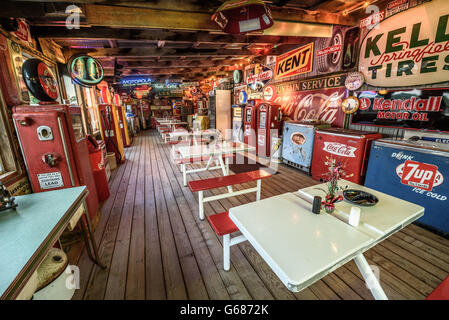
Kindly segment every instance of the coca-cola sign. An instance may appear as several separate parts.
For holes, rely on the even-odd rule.
[[[347,157],[351,157],[355,158],[355,152],[357,148],[343,144],[335,142],[324,142],[324,145],[323,150],[327,152],[338,156]]]
[[[341,103],[347,96],[347,90],[344,87],[334,88],[315,90],[293,92],[287,91],[283,91],[279,92],[277,88],[275,98],[272,98],[273,103],[281,105],[281,110],[284,117],[288,120],[310,120],[314,121],[318,120],[323,121],[337,127],[343,127],[345,116],[341,109]]]

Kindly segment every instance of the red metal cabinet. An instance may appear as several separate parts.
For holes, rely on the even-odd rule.
[[[367,163],[372,140],[382,138],[382,134],[352,130],[340,128],[330,128],[317,130],[315,136],[311,171],[312,177],[317,180],[325,180],[328,167],[325,163],[329,157],[342,163],[345,174],[344,179],[359,184],[363,184],[366,171]]]
[[[257,152],[258,156],[267,157],[271,157],[271,137],[280,135],[279,134],[281,122],[280,119],[280,105],[272,105],[265,103],[261,103],[258,108],[257,125]]]
[[[87,204],[90,216],[94,217],[97,212],[99,204],[91,166],[89,158],[89,152],[86,138],[82,124],[80,108],[75,106],[57,105],[48,105],[46,106],[18,106],[13,108],[13,118],[33,191],[40,192],[85,185],[88,189]]]

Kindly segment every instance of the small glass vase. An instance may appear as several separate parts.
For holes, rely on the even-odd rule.
[[[335,206],[329,207],[330,206],[325,206],[325,212],[329,214],[332,214],[335,210]]]

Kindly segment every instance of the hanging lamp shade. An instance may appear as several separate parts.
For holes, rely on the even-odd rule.
[[[239,34],[267,29],[273,25],[273,19],[271,15],[270,9],[266,6],[262,0],[229,0],[222,4],[213,15],[211,19],[226,33],[233,34]]]

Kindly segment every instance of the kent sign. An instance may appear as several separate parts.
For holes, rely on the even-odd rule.
[[[392,16],[380,22],[379,27],[368,32],[362,42],[359,55],[359,71],[363,73],[367,84],[379,87],[400,87],[431,84],[449,81],[449,2],[445,0],[435,0]]]
[[[313,52],[314,44],[313,42],[306,45],[288,52],[276,58],[276,68],[275,79],[283,78],[310,72],[312,71],[313,63]]]

